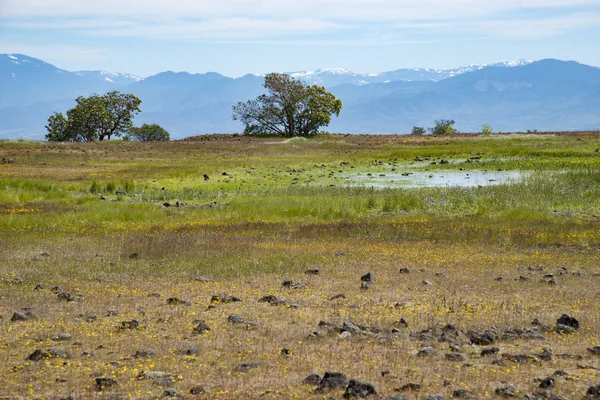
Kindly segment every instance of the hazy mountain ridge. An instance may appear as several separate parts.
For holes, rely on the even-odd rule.
[[[431,126],[436,119],[449,118],[456,120],[460,131],[478,131],[483,123],[491,124],[499,131],[600,129],[600,69],[573,62],[543,60],[535,62],[524,61],[499,63],[493,66],[470,66],[453,70],[418,69],[393,71],[379,74],[357,74],[344,69],[327,69],[296,73],[296,77],[312,83],[321,78],[327,88],[343,100],[344,106],[340,118],[334,118],[328,130],[332,132],[371,133],[408,133],[414,125]],[[136,117],[136,123],[160,123],[176,138],[205,133],[242,131],[243,127],[231,119],[231,106],[238,101],[245,101],[263,92],[263,76],[250,74],[237,78],[230,78],[217,73],[196,74],[167,71],[144,79],[125,73],[113,74],[101,71],[64,71],[40,60],[20,55],[0,55],[0,86],[7,88],[0,96],[0,137],[16,138],[21,137],[40,139],[44,136],[46,119],[55,111],[64,111],[72,106],[77,96],[116,90],[134,93],[142,99],[142,113]],[[454,74],[443,79],[406,79],[409,70],[417,74]]]

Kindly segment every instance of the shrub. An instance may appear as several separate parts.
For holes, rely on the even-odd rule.
[[[437,135],[450,135],[458,132],[453,126],[456,122],[453,120],[448,120],[443,119],[435,121],[435,125],[433,128],[429,128],[432,134]]]
[[[413,135],[421,135],[425,134],[426,130],[424,127],[414,126],[413,127],[411,133]]]
[[[493,127],[488,124],[484,124],[482,125],[481,134],[487,135],[491,135],[493,132]]]
[[[135,141],[147,142],[152,141],[170,141],[170,135],[165,129],[160,126],[156,124],[149,125],[145,124],[140,127],[135,127],[131,128],[126,140]]]

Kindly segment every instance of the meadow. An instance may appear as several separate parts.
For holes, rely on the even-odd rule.
[[[409,399],[491,398],[570,399],[600,397],[600,353],[600,132],[575,133],[431,136],[324,135],[309,139],[260,138],[232,135],[210,135],[163,143],[102,142],[81,144],[0,140],[0,398],[73,399],[93,398],[306,399],[352,398]],[[476,173],[484,171],[522,173],[521,180],[473,187],[433,187],[371,186],[368,179],[414,173]]]

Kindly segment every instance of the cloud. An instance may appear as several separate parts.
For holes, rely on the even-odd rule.
[[[232,41],[284,40],[292,36],[305,36],[297,40],[312,40],[311,35],[321,35],[322,43],[334,43],[339,41],[335,34],[345,34],[349,42],[358,43],[370,40],[374,45],[379,41],[426,40],[424,28],[457,32],[468,31],[473,34],[507,37],[530,37],[549,36],[597,23],[600,7],[598,0],[337,0],[180,0],[176,1],[118,0],[89,1],[77,0],[0,0],[0,28],[73,31],[79,34],[107,37],[136,37],[190,40]]]

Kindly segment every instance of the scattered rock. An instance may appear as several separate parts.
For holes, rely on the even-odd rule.
[[[205,390],[203,386],[199,385],[192,387],[189,391],[190,394],[195,395],[199,395],[205,393]]]
[[[305,270],[305,274],[310,275],[318,275],[320,274],[320,270],[318,269],[310,269],[306,271]]]
[[[204,276],[197,276],[196,275],[195,280],[202,283],[208,283],[213,281],[209,278]]]
[[[105,315],[108,317],[113,316],[118,316],[118,310],[114,309],[109,309],[106,313]]]
[[[69,292],[62,292],[57,294],[57,296],[59,300],[70,302],[76,300],[76,297],[74,296]]]
[[[203,177],[205,181],[209,180],[210,178],[208,174],[203,174]]]
[[[480,355],[483,357],[497,354],[498,353],[500,349],[497,347],[491,347],[489,348],[485,348],[481,350]]]
[[[595,385],[597,386],[590,386],[586,392],[585,398],[588,399],[600,399],[600,385]]]
[[[495,391],[496,395],[503,397],[516,397],[517,388],[513,385],[509,384],[508,386],[496,388]]]
[[[566,334],[571,334],[576,332],[576,329],[570,326],[561,324],[557,324],[555,330],[557,333]]]
[[[334,296],[329,299],[331,301],[339,299],[344,299],[347,297],[343,294],[338,294]]]
[[[434,286],[434,285],[431,281],[425,280],[423,280],[422,284],[425,286]]]
[[[317,391],[321,392],[323,391],[345,387],[347,386],[349,382],[347,377],[345,374],[336,372],[325,372],[323,377],[319,384]]]
[[[399,271],[400,274],[408,274],[410,273],[410,269],[408,268],[401,268]]]
[[[135,320],[126,321],[122,321],[119,327],[121,329],[135,329],[139,327],[139,321]]]
[[[555,380],[553,376],[552,376],[545,378],[540,381],[539,386],[542,389],[550,389],[554,388],[555,384]]]
[[[80,318],[85,321],[89,323],[95,322],[97,320],[97,316],[94,314],[80,314],[79,317]]]
[[[370,286],[369,283],[365,282],[362,282],[360,288],[362,290],[368,290]]]
[[[51,340],[56,341],[69,341],[72,339],[72,335],[69,333],[60,333],[53,335],[51,338]]]
[[[433,395],[428,395],[423,399],[428,400],[444,400],[443,396],[441,395],[435,394],[431,394]]]
[[[464,356],[464,355],[457,353],[449,353],[445,354],[445,359],[449,361],[458,362],[462,362],[466,360]]]
[[[34,352],[29,355],[27,359],[31,361],[39,361],[43,359],[52,358],[63,358],[67,359],[71,358],[71,354],[69,352],[62,350],[58,350],[50,349],[46,351],[43,351],[37,348]]]
[[[112,378],[108,377],[100,377],[95,379],[95,390],[98,391],[103,391],[104,389],[111,388],[118,386],[118,384],[116,380]]]
[[[241,302],[241,300],[239,297],[227,295],[220,294],[218,295],[214,295],[212,296],[210,301],[212,304],[225,303]]]
[[[312,385],[316,385],[320,384],[322,378],[317,374],[312,374],[307,376],[306,376],[302,382],[304,384]]]
[[[375,275],[370,272],[361,277],[361,281],[364,282],[371,282],[369,283],[375,282]]]
[[[144,358],[152,358],[156,357],[156,353],[152,350],[137,350],[133,356],[133,358],[137,359]]]
[[[210,331],[210,327],[206,324],[204,320],[200,320],[199,322],[198,320],[198,325],[195,327],[194,328],[192,332],[193,335],[203,334],[208,331]]]
[[[291,281],[292,280],[285,280],[287,281],[283,281],[282,286],[287,288],[294,289],[302,289],[306,288],[306,285],[304,283]]]
[[[434,356],[436,353],[434,348],[429,346],[427,346],[418,351],[417,356],[418,357],[423,357]]]
[[[165,390],[163,394],[164,397],[177,397],[179,396],[179,392],[177,388],[169,388]]]
[[[587,348],[587,351],[594,355],[600,355],[600,346],[592,346],[594,347]]]
[[[349,382],[345,392],[343,396],[346,399],[354,399],[365,398],[372,395],[377,395],[375,387],[370,383],[363,383],[352,379]]]
[[[166,302],[169,305],[185,305],[190,306],[191,304],[190,302],[182,300],[176,297],[170,297],[172,298],[168,298]]]
[[[469,390],[465,389],[457,389],[453,391],[452,396],[454,398],[464,399],[468,399],[473,397],[473,395]]]
[[[468,334],[470,340],[472,344],[484,346],[490,345],[495,342],[495,336],[493,332],[488,330],[489,331],[481,332],[469,331]]]
[[[25,321],[33,319],[34,317],[33,313],[30,311],[26,311],[24,312],[15,312],[11,318],[11,322]]]
[[[570,327],[576,330],[579,329],[580,324],[578,320],[566,314],[564,314],[556,321],[557,327],[561,325]]]
[[[404,385],[398,389],[396,390],[401,392],[408,391],[419,391],[421,388],[421,384],[419,383],[411,382]]]
[[[232,323],[237,325],[241,325],[241,324],[245,325],[246,329],[251,330],[257,329],[258,326],[254,323],[246,321],[244,318],[237,314],[233,314],[228,316],[228,321]]]
[[[261,302],[265,302],[273,306],[284,305],[288,305],[289,303],[286,299],[280,298],[275,297],[277,296],[271,295],[267,295],[262,297],[257,301]]]
[[[341,340],[345,340],[350,338],[352,337],[352,333],[349,331],[344,331],[340,333],[339,337]]]
[[[260,363],[256,362],[246,362],[248,363],[243,363],[234,368],[234,372],[245,373],[249,371],[251,369],[256,368],[260,366]]]

